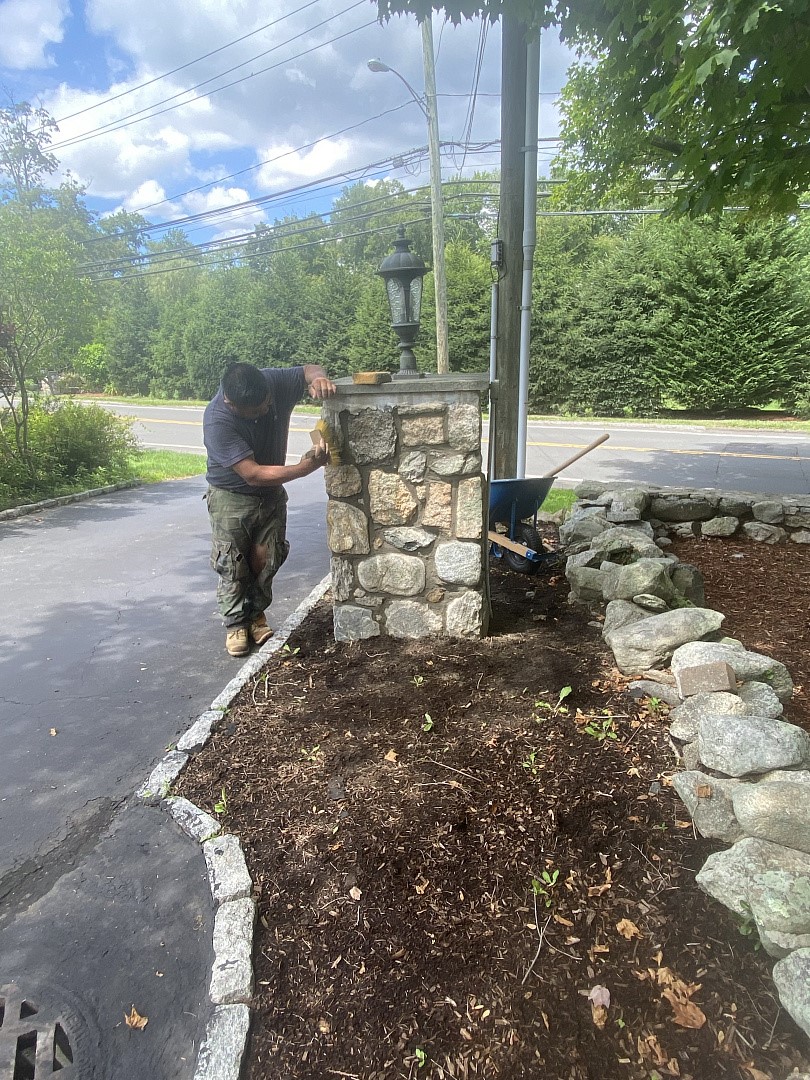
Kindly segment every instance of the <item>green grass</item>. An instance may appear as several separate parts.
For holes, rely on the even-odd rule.
[[[206,471],[206,458],[204,454],[184,453],[165,450],[144,450],[138,456],[131,458],[132,478],[148,483],[199,475]]]
[[[577,500],[573,490],[559,489],[552,489],[546,497],[541,508],[543,512],[553,513],[561,509],[567,509]]]

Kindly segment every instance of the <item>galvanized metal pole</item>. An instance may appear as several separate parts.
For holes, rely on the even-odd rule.
[[[520,333],[520,358],[519,365],[516,476],[524,479],[526,464],[529,368],[531,332],[533,265],[536,242],[536,223],[540,50],[540,35],[538,31],[527,43],[526,110],[524,156],[523,253]]]

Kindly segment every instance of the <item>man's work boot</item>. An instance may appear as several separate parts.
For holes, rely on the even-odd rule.
[[[239,657],[247,655],[250,650],[250,646],[247,627],[242,626],[232,628],[227,631],[225,646],[228,653],[232,656]]]
[[[273,631],[269,626],[263,613],[252,620],[249,627],[250,636],[256,644],[260,646],[266,642],[273,635]]]

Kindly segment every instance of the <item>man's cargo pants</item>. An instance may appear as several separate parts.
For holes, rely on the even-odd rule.
[[[289,545],[286,539],[287,495],[283,487],[279,486],[256,495],[241,494],[209,486],[206,498],[212,530],[211,565],[218,575],[217,606],[227,628],[247,625],[272,603],[272,579],[288,556]],[[266,548],[266,562],[257,575],[251,565],[257,548]]]

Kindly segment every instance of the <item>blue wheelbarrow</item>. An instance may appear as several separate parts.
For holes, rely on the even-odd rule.
[[[609,434],[604,434],[544,477],[491,480],[489,487],[489,515],[488,538],[490,542],[490,554],[518,572],[532,574],[544,566],[548,569],[560,560],[559,552],[546,550],[537,527],[537,513],[552,487],[557,474],[608,439]],[[505,533],[497,531],[498,524],[506,529]]]

